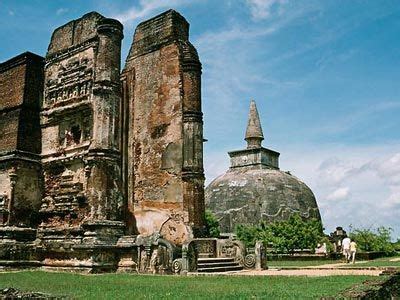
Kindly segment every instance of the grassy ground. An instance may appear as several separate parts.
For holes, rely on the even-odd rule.
[[[316,260],[304,261],[300,261],[292,260],[294,261],[286,260],[288,261],[283,260],[281,261],[267,261],[267,266],[270,267],[277,267],[281,268],[290,267],[300,267],[317,266],[321,265],[328,264],[340,263],[342,261],[330,260]]]
[[[328,264],[332,264],[345,263],[344,258],[339,260],[327,260],[295,261],[286,260],[280,261],[268,261],[267,263],[268,267],[275,268],[290,268],[297,267],[295,268],[305,267],[318,266]],[[354,267],[356,268],[365,267],[395,267],[400,268],[400,256],[393,256],[380,258],[374,260],[366,261],[360,261],[356,259],[357,264],[348,264],[342,266],[350,268]]]
[[[27,291],[32,291],[50,293],[54,295],[64,295],[80,299],[208,299],[247,299],[251,298],[284,299],[318,299],[323,296],[333,296],[346,289],[367,280],[376,280],[376,277],[366,276],[342,276],[320,277],[292,277],[214,276],[190,276],[186,277],[172,276],[129,275],[125,274],[83,275],[67,273],[55,273],[36,271],[21,271],[23,272],[0,273],[0,288],[12,287]]]
[[[349,264],[345,266],[350,268],[355,267],[395,267],[400,268],[400,261],[398,256],[396,257],[389,257],[379,258],[377,259],[364,262],[360,262],[355,264]]]

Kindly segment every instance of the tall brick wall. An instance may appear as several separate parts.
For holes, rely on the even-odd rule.
[[[0,65],[0,153],[17,150],[41,155],[43,170],[44,189],[41,206],[44,228],[81,225],[88,220],[126,221],[130,233],[140,233],[144,235],[159,233],[172,242],[180,245],[191,237],[199,234],[204,227],[204,205],[203,140],[201,102],[201,65],[196,50],[189,41],[189,24],[180,14],[171,10],[140,24],[136,30],[133,43],[124,71],[120,78],[120,63],[122,26],[118,21],[106,18],[95,12],[89,13],[58,28],[53,32],[46,57],[45,68],[42,59],[30,54],[25,54]],[[18,184],[37,198],[33,190],[40,185],[40,180],[29,185]],[[28,169],[19,174],[30,174]]]
[[[0,64],[0,110],[2,111],[8,109],[14,108],[22,104],[24,100],[25,76],[27,67],[27,63],[24,53],[7,61]]]
[[[28,52],[20,55],[0,64],[0,152],[19,150],[40,154],[40,124],[39,120],[40,102],[43,89],[43,58]]]
[[[125,134],[122,139],[125,158],[125,178],[127,185],[128,214],[140,233],[146,235],[157,232],[176,244],[180,244],[199,232],[204,224],[204,207],[203,188],[204,182],[202,152],[202,144],[203,140],[200,86],[201,65],[198,59],[197,52],[188,40],[189,25],[185,19],[175,11],[171,10],[138,25],[136,30],[133,43],[122,75],[124,112],[123,122]]]
[[[0,152],[9,152],[17,149],[18,139],[19,122],[21,110],[20,108],[23,104],[24,98],[26,64],[22,57],[18,56],[0,65]]]
[[[58,28],[53,32],[46,57],[45,78],[45,86],[41,117],[43,142],[42,147],[42,160],[44,171],[45,191],[41,211],[45,219],[44,226],[58,228],[79,226],[86,222],[109,221],[122,221],[122,203],[120,169],[119,134],[120,76],[120,57],[122,34],[122,24],[116,20],[106,18],[95,12],[91,12]]]
[[[6,111],[0,112],[0,153],[2,152],[7,153],[17,149],[18,141],[19,119],[20,119],[21,109],[17,108],[10,111]]]
[[[41,151],[40,112],[40,104],[43,88],[43,58],[28,52],[17,56],[5,62],[0,65],[0,196],[5,200],[0,208],[3,212],[2,221],[10,225],[31,226],[37,225],[42,193],[42,181],[39,155]]]

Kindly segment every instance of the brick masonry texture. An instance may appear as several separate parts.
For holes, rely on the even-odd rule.
[[[119,21],[91,12],[54,30],[45,59],[27,52],[0,64],[0,262],[6,258],[9,264],[35,261],[47,268],[81,268],[89,270],[139,269],[142,273],[150,270],[156,255],[164,257],[163,268],[171,270],[176,246],[180,246],[204,232],[204,197],[203,144],[200,80],[201,66],[196,50],[189,42],[189,24],[179,13],[170,10],[138,25],[124,70],[121,74],[121,41],[123,37],[123,27]],[[15,251],[10,254],[9,247],[14,247]]]

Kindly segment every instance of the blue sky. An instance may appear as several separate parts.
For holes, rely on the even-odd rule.
[[[209,140],[205,146],[205,163],[207,183],[229,167],[227,151],[245,148],[244,135],[250,98],[256,100],[265,136],[264,146],[281,152],[281,168],[290,171],[309,185],[316,195],[327,231],[332,231],[336,225],[362,227],[390,226],[395,229],[394,236],[400,236],[400,117],[400,40],[400,1],[337,0],[333,1],[256,0],[216,1],[207,0],[135,1],[66,1],[0,0],[0,62],[27,50],[44,56],[52,31],[57,27],[90,11],[97,11],[108,17],[118,18],[124,24],[123,61],[130,46],[134,29],[138,23],[167,9],[174,8],[184,15],[191,24],[191,41],[197,47],[203,66],[203,80],[202,84],[205,137]]]

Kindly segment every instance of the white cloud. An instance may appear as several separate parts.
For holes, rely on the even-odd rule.
[[[315,194],[320,208],[324,223],[328,230],[333,230],[335,226],[347,226],[351,224],[356,227],[374,227],[383,225],[394,228],[394,237],[400,237],[400,222],[398,218],[400,211],[400,153],[395,149],[400,149],[400,145],[390,145],[357,147],[353,146],[319,146],[319,150],[312,150],[311,146],[309,150],[298,150],[298,153],[308,153],[302,156],[302,161],[299,163],[297,151],[291,151],[284,156],[289,156],[288,160],[284,161],[284,165],[290,166],[296,175],[302,179],[311,187]]]
[[[327,159],[322,162],[319,167],[318,170],[321,176],[319,180],[331,182],[338,183],[342,182],[347,176],[355,170],[354,166],[350,165],[346,163],[334,156]]]
[[[59,8],[58,10],[57,8],[56,15],[62,15],[68,12],[70,10],[67,8]]]
[[[139,5],[131,8],[125,12],[114,16],[118,20],[125,24],[126,23],[130,22],[147,17],[151,15],[156,11],[160,9],[164,9],[178,6],[184,4],[190,4],[190,1],[184,0],[140,0]]]
[[[386,159],[383,159],[376,161],[370,163],[369,168],[373,169],[378,173],[380,177],[384,178],[390,185],[400,185],[400,153],[397,153],[392,156]]]
[[[328,200],[336,201],[334,200],[342,200],[346,199],[349,195],[349,187],[342,187],[337,189],[326,197]]]
[[[279,11],[281,5],[287,2],[286,0],[247,0],[247,3],[250,9],[251,14],[254,20],[260,20],[269,18],[274,11]]]
[[[342,226],[346,228],[350,225],[354,227],[368,227],[386,226],[394,229],[393,238],[400,237],[400,180],[400,151],[400,144],[386,144],[388,145],[359,147],[340,145],[319,145],[317,149],[314,144],[306,146],[284,145],[275,150],[281,151],[280,165],[282,170],[290,170],[292,174],[299,178],[312,189],[316,197],[327,233],[333,231],[336,226]],[[226,153],[213,152],[205,156],[205,163],[206,177],[208,183],[218,175],[222,174],[228,169],[229,159]]]

